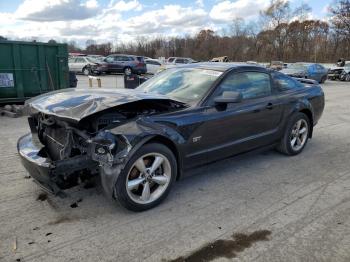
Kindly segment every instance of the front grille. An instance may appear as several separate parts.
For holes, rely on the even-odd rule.
[[[50,127],[46,127],[43,136],[44,143],[46,147],[47,151],[49,155],[52,160],[59,160],[61,159],[61,155],[60,153],[62,149],[63,149],[66,142],[67,134],[67,132],[65,128],[60,128],[56,127],[52,128]]]
[[[333,69],[335,70],[330,70],[330,73],[333,74],[341,74],[343,70],[344,69]]]

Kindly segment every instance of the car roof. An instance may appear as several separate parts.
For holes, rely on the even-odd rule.
[[[255,69],[257,68],[266,70],[266,68],[260,65],[241,63],[235,62],[237,63],[225,62],[201,62],[199,63],[193,63],[180,66],[176,67],[177,68],[197,68],[202,69],[213,70],[223,72],[232,69],[244,68],[249,69]]]
[[[297,62],[294,64],[299,64],[307,66],[313,65],[318,64],[316,65],[321,65],[317,63],[307,62]]]
[[[107,56],[122,56],[135,57],[139,57],[137,55],[133,55],[123,54],[111,54]]]

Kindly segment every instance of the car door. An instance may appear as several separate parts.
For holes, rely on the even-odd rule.
[[[76,58],[69,58],[68,63],[69,70],[75,72],[77,71],[76,68],[75,64]]]
[[[318,79],[317,79],[320,83],[321,81],[321,80],[325,77],[326,73],[327,70],[321,65],[320,64],[316,64],[316,68],[318,76]]]
[[[176,58],[175,63],[176,64],[185,64],[185,60],[182,58]]]
[[[114,56],[109,56],[105,58],[104,61],[105,62],[107,63],[108,67],[108,72],[114,72],[116,71],[115,66]]]
[[[75,64],[76,72],[82,72],[83,68],[85,67],[87,63],[84,57],[77,57],[75,61]]]
[[[187,149],[188,154],[186,163],[190,166],[197,161],[201,161],[204,153],[208,162],[219,159],[273,143],[277,139],[276,135],[282,114],[282,107],[276,103],[269,73],[256,71],[242,71],[229,73],[216,88],[207,101],[205,106],[200,114],[204,119],[201,125],[194,131],[190,140],[194,141],[195,146]],[[238,103],[233,103],[224,105],[215,103],[214,98],[223,94],[226,91],[242,92],[242,101]]]
[[[152,60],[145,60],[146,65],[147,69],[147,72],[152,74],[156,74],[158,71],[161,65],[159,62]]]

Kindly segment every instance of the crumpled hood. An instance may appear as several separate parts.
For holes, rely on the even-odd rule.
[[[49,115],[54,115],[59,117],[73,120],[77,122],[86,117],[110,108],[125,104],[142,100],[163,100],[172,101],[182,105],[184,103],[173,100],[165,96],[152,93],[146,93],[132,89],[82,89],[70,88],[55,91],[40,95],[26,101],[26,104],[31,112],[32,113],[39,111]]]

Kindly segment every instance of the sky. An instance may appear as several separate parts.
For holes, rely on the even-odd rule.
[[[99,43],[110,42],[114,43],[129,42],[143,36],[154,37],[161,35],[166,36],[192,35],[203,29],[211,29],[218,32],[227,27],[236,18],[243,18],[247,21],[258,21],[259,11],[269,6],[270,0],[164,0],[160,1],[144,0],[10,0],[0,0],[0,35],[13,39],[35,39],[39,41],[46,41],[53,39],[63,42],[74,41],[83,46],[88,39],[92,39]],[[325,19],[327,15],[327,8],[332,0],[290,0],[291,8],[299,6],[304,2],[312,8],[309,18]]]

